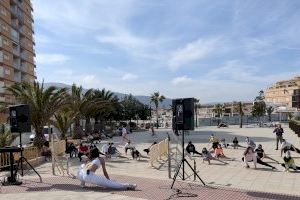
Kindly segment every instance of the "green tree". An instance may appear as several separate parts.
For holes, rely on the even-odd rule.
[[[82,86],[77,86],[73,83],[71,90],[71,94],[69,95],[67,109],[72,112],[75,113],[74,120],[74,131],[73,138],[76,139],[81,139],[83,135],[83,129],[80,124],[80,120],[85,119],[83,118],[88,119],[89,122],[89,119],[92,115],[92,113],[104,108],[107,104],[107,101],[106,101],[101,98],[96,97],[94,94],[94,90],[90,89],[86,91],[83,90]]]
[[[141,108],[143,104],[137,100],[134,96],[130,94],[131,95],[126,95],[122,101],[121,102],[122,107],[123,109],[123,113],[124,119],[129,120],[131,123],[131,120],[136,120],[138,116],[138,112]]]
[[[224,107],[222,104],[218,103],[219,104],[214,105],[213,111],[216,115],[218,118],[218,126],[220,123],[220,119],[222,118]]]
[[[103,101],[102,105],[97,106],[97,108],[93,110],[92,115],[95,119],[95,122],[94,131],[98,131],[104,129],[105,127],[106,120],[111,120],[115,118],[117,119],[115,120],[119,120],[117,116],[118,112],[116,112],[119,107],[119,100],[116,95],[112,92],[103,88],[102,90],[94,90],[93,98],[98,99]]]
[[[35,130],[36,135],[34,140],[34,144],[39,148],[41,148],[45,140],[43,133],[43,127],[49,124],[51,117],[59,110],[66,105],[67,95],[67,91],[65,88],[59,89],[53,86],[46,89],[44,88],[44,84],[39,84],[37,81],[32,84],[25,82],[20,83],[22,84],[16,84],[7,88],[7,91],[11,92],[16,98],[18,102],[28,104],[30,109],[31,119],[32,125]]]
[[[56,114],[54,114],[54,120],[51,121],[51,125],[52,124],[60,131],[61,135],[61,139],[65,139],[66,137],[67,132],[71,125],[74,121],[75,117],[74,117],[76,114],[69,112],[60,112]]]
[[[151,103],[152,101],[155,105],[156,110],[157,126],[157,130],[158,128],[158,122],[159,124],[158,119],[158,107],[159,103],[164,102],[162,101],[166,98],[162,95],[159,95],[161,94],[157,91],[158,92],[154,92],[151,96]]]
[[[251,112],[252,116],[257,118],[259,122],[260,128],[262,125],[262,117],[265,115],[266,111],[266,104],[264,100],[265,99],[264,94],[265,93],[261,90],[259,93],[259,96],[256,97],[254,103],[253,108],[252,106],[252,110]]]
[[[240,128],[242,128],[243,124],[243,118],[244,114],[245,106],[242,102],[238,102],[238,103],[234,109],[236,113],[237,112],[239,114],[240,118]]]
[[[17,136],[12,134],[10,131],[10,129],[3,124],[1,124],[0,127],[0,149],[1,147],[10,146],[14,140],[15,140]]]
[[[266,110],[268,117],[269,121],[272,121],[271,116],[274,110],[275,109],[271,106],[268,106],[266,109]]]

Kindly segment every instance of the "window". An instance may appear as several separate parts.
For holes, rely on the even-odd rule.
[[[9,60],[9,56],[5,54],[3,55],[5,56],[3,56],[5,60]]]
[[[6,31],[8,31],[8,27],[4,24],[1,25],[3,30]]]
[[[3,39],[3,44],[9,46],[9,41],[7,39]]]
[[[10,75],[10,69],[5,69],[5,75]]]
[[[5,16],[7,15],[7,11],[3,8],[1,10],[1,14]]]
[[[3,73],[4,69],[1,65],[0,67],[0,76],[3,76]],[[1,83],[1,82],[0,81],[0,83]]]

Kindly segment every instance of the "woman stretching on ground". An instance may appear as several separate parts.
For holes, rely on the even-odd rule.
[[[290,168],[296,170],[300,170],[300,167],[296,166],[294,160],[290,155],[290,151],[288,151],[287,150],[286,155],[283,159],[284,160],[284,164],[280,164],[284,167],[285,167],[286,170],[284,171],[289,172],[289,170]]]
[[[274,159],[270,157],[265,154],[261,144],[260,143],[255,151],[257,155],[260,159],[265,159],[263,158],[269,159],[276,162],[278,164],[280,163]]]
[[[273,169],[277,169],[276,168],[272,166],[267,163],[263,162],[256,154],[251,146],[247,147],[243,155],[245,156],[242,159],[242,160],[245,164],[247,169],[248,167],[249,169],[249,165],[248,162],[252,162],[254,163],[254,167],[256,170],[257,166],[256,168],[256,163],[258,163],[265,166],[270,167],[273,171]]]
[[[202,150],[202,155],[204,158],[203,157],[203,162],[206,161],[208,161],[209,166],[210,164],[210,160],[215,160],[220,162],[224,164],[229,164],[225,162],[221,160],[220,160],[217,158],[213,157],[209,151],[204,147]]]
[[[234,149],[238,149],[238,147],[247,148],[240,145],[239,144],[237,137],[234,137],[233,142],[232,140],[233,144],[231,145]]]
[[[90,152],[89,157],[90,162],[86,164],[87,165],[82,164],[79,171],[78,172],[77,177],[81,182],[81,186],[84,187],[85,183],[89,183],[101,186],[108,188],[117,189],[122,189],[133,190],[135,189],[137,185],[135,184],[121,183],[114,181],[110,180],[110,179],[106,170],[105,163],[104,159],[99,157],[99,151],[97,148],[93,148]],[[95,174],[96,170],[101,166],[103,171],[104,176],[100,176]]]

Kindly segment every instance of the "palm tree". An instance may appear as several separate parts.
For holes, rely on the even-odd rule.
[[[89,121],[91,116],[93,116],[95,112],[97,112],[102,109],[102,110],[107,106],[109,105],[109,102],[108,102],[102,98],[95,96],[95,92],[92,88],[86,91],[83,90],[82,86],[77,87],[74,83],[71,89],[71,94],[69,95],[69,99],[67,107],[68,110],[74,113],[75,113],[74,120],[74,129],[73,138],[76,139],[81,139],[83,135],[83,130],[80,124],[80,120],[84,118],[85,118],[89,126],[90,121]]]
[[[111,118],[113,115],[115,110],[116,110],[119,99],[114,94],[114,93],[109,90],[107,90],[104,88],[101,90],[94,90],[93,97],[93,98],[97,99],[101,99],[103,101],[103,105],[106,105],[104,106],[100,106],[91,113],[91,116],[95,118],[95,124],[94,131],[98,131],[103,129],[104,127],[103,119]],[[100,119],[100,123],[99,121]]]
[[[213,112],[217,115],[218,119],[218,126],[220,123],[220,118],[222,117],[224,106],[223,105],[218,103],[218,104],[215,105],[213,109]]]
[[[198,123],[197,112],[198,108],[200,108],[200,106],[199,101],[201,100],[194,98],[194,106],[196,117],[196,127],[198,127]]]
[[[90,97],[93,91],[92,89],[87,90],[89,91],[84,92],[82,86],[77,87],[74,83],[71,88],[71,94],[69,95],[69,99],[67,107],[67,110],[71,112],[75,113],[74,120],[74,129],[73,138],[76,139],[81,139],[83,135],[83,130],[81,126],[80,125],[80,121],[83,117],[83,113],[88,111],[89,110],[90,110],[93,105]]]
[[[12,134],[10,131],[9,127],[8,129],[4,124],[1,124],[0,131],[0,148],[3,147],[11,145],[11,144],[17,136]]]
[[[22,84],[16,84],[11,86],[7,88],[7,91],[11,92],[16,98],[18,102],[30,105],[29,106],[30,112],[32,125],[35,130],[36,135],[34,140],[34,144],[39,148],[41,148],[45,140],[43,133],[43,127],[49,123],[51,118],[54,114],[66,104],[67,96],[67,92],[66,88],[58,89],[52,86],[46,89],[44,88],[44,84],[39,84],[38,82],[34,82],[33,84],[25,82],[20,83]]]
[[[243,118],[244,114],[245,106],[242,102],[238,102],[238,103],[234,109],[236,113],[237,112],[239,114],[240,118],[240,128],[242,128],[243,124]]]
[[[159,92],[154,92],[151,96],[151,102],[154,102],[156,109],[157,125],[157,130],[158,128],[158,107],[159,103],[161,103],[165,98],[164,96],[159,94]]]
[[[51,123],[60,131],[61,135],[61,139],[65,139],[67,132],[69,128],[74,121],[75,117],[76,114],[68,112],[60,112],[56,114],[54,114],[54,119],[56,120],[52,120]]]

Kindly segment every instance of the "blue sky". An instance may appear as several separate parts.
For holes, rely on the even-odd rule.
[[[48,82],[59,82],[69,84],[75,83],[86,88],[105,88],[113,91],[138,95],[148,95],[157,90],[169,98],[188,97],[198,97],[202,103],[239,100],[247,101],[252,100],[259,90],[266,88],[278,80],[288,79],[300,74],[300,1],[296,0],[283,1],[279,0],[244,0],[236,1],[226,0],[220,1],[198,0],[179,1],[175,0],[116,0],[112,1],[90,0],[33,0],[34,9],[37,71],[38,80]]]

